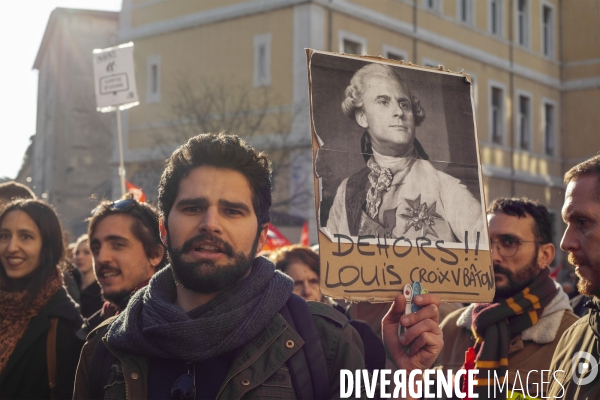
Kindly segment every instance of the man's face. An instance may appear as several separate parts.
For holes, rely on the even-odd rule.
[[[94,259],[94,270],[99,283],[102,288],[104,298],[114,303],[118,304],[143,282],[151,278],[162,258],[148,258],[141,241],[130,230],[135,218],[125,214],[113,214],[104,218],[97,224],[90,240],[90,246]]]
[[[490,238],[492,242],[492,257],[496,287],[496,299],[503,299],[513,296],[529,285],[545,265],[549,264],[552,260],[542,264],[538,258],[540,246],[534,242],[538,240],[534,234],[535,220],[528,214],[524,217],[511,216],[500,212],[487,215]],[[517,245],[515,254],[511,256],[505,256],[511,253]],[[496,242],[504,249],[499,251]],[[550,244],[545,246],[550,246],[554,247]]]
[[[562,209],[562,215],[567,227],[561,242],[561,248],[569,253],[568,259],[570,263],[576,266],[576,273],[580,279],[577,287],[582,294],[600,296],[600,204],[595,197],[597,191],[598,179],[597,175],[589,175],[570,182],[567,187],[565,197],[565,202]]]
[[[404,154],[412,146],[415,136],[415,129],[413,111],[407,87],[391,77],[374,75],[366,79],[364,85],[365,91],[363,95],[363,108],[357,111],[355,116],[358,124],[369,132],[373,148],[382,155],[397,156]]]
[[[209,166],[202,166],[194,169],[180,181],[177,196],[168,216],[168,248],[177,281],[189,290],[201,293],[216,293],[245,277],[249,272],[256,253],[262,248],[267,236],[267,227],[263,226],[259,234],[258,220],[252,202],[253,195],[249,184],[245,176],[234,170]]]

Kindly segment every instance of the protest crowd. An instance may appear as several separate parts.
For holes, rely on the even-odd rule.
[[[196,134],[179,145],[165,161],[154,206],[131,192],[114,201],[103,199],[89,213],[86,233],[69,243],[54,206],[36,196],[28,186],[12,181],[0,184],[0,399],[225,399],[445,398],[600,399],[598,368],[600,357],[600,154],[577,164],[564,174],[564,203],[561,214],[567,230],[557,233],[549,210],[537,200],[521,197],[491,199],[484,209],[482,192],[468,187],[469,173],[457,176],[439,170],[414,133],[428,112],[395,67],[375,63],[360,67],[351,78],[342,105],[345,116],[364,130],[360,145],[365,165],[333,187],[327,224],[320,225],[320,245],[269,246],[274,184],[271,155],[228,132]],[[470,236],[476,243],[474,254],[490,255],[488,287],[490,302],[447,303],[441,297],[453,292],[423,288],[439,275],[423,272],[400,290],[386,288],[392,302],[357,302],[358,297],[330,298],[331,288],[356,283],[341,280],[344,265],[338,272],[339,282],[327,287],[330,260],[323,250],[326,234],[356,240],[357,253],[368,255],[366,239],[377,239],[377,250],[388,252],[387,239],[405,240],[410,246],[395,262],[375,271],[371,282],[399,277],[399,271],[415,267],[402,258],[413,249],[433,261],[433,249],[459,258],[439,244],[463,245],[467,256]],[[551,269],[557,253],[555,235],[563,236],[559,245],[575,268],[578,282],[559,282]],[[363,266],[354,268],[368,287]],[[470,108],[470,91],[464,102]]]
[[[436,294],[422,294],[414,299],[420,311],[404,316],[405,298],[399,294],[392,304],[346,304],[321,294],[318,247],[294,245],[260,253],[267,237],[271,191],[269,156],[230,134],[198,134],[179,147],[169,158],[160,181],[158,208],[128,196],[116,201],[103,201],[90,212],[88,232],[72,244],[70,257],[58,217],[52,206],[37,198],[27,187],[11,181],[0,185],[1,208],[0,215],[0,398],[114,398],[341,398],[340,370],[367,370],[372,377],[382,370],[480,370],[473,393],[487,399],[487,370],[513,381],[515,374],[539,384],[538,398],[594,399],[600,397],[600,384],[579,385],[571,379],[573,354],[583,350],[598,360],[600,283],[600,155],[581,163],[565,174],[566,195],[562,215],[567,225],[561,244],[578,270],[578,292],[586,297],[584,316],[575,314],[568,296],[550,274],[549,266],[555,256],[549,212],[544,206],[525,198],[502,198],[493,200],[487,210],[496,289],[492,303],[444,304]],[[550,380],[543,370],[561,371]],[[358,397],[373,397],[362,388]],[[399,324],[406,329],[399,337]]]

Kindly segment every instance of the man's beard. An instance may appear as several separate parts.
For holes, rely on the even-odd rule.
[[[530,285],[540,272],[537,262],[537,248],[532,259],[529,263],[517,272],[513,272],[497,264],[493,265],[495,273],[503,274],[508,279],[508,285],[503,287],[496,287],[496,293],[493,301],[495,302],[512,297],[520,292],[525,288]]]
[[[576,274],[579,278],[577,286],[579,293],[589,296],[593,296],[600,297],[600,277],[597,269],[591,269],[592,276],[591,280],[583,277],[576,270]],[[594,268],[584,259],[578,258],[572,253],[568,253],[568,262],[573,265],[585,265],[589,268]]]
[[[185,288],[198,293],[216,293],[230,286],[241,279],[248,273],[255,258],[259,238],[259,234],[257,234],[249,254],[247,255],[242,252],[235,252],[231,245],[218,237],[207,233],[203,233],[188,240],[179,248],[172,249],[169,242],[168,254],[170,258],[175,280]],[[206,260],[192,261],[183,261],[182,256],[191,250],[194,242],[204,240],[212,242],[223,248],[225,255],[233,259],[232,263],[224,265],[218,266],[214,262]]]
[[[108,301],[116,306],[121,310],[121,308],[125,308],[126,304],[122,304],[124,300],[126,300],[132,293],[132,291],[124,290],[115,293],[107,294],[102,290],[101,291],[101,297],[104,301]]]

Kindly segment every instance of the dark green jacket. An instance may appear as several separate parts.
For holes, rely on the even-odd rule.
[[[65,289],[61,288],[29,323],[28,327],[16,346],[9,359],[8,363],[0,376],[0,399],[50,399],[50,394],[47,363],[47,336],[51,317],[58,317],[56,345],[57,367],[57,385],[55,389],[55,399],[67,399],[72,397],[75,372],[83,340],[77,337],[76,332],[81,328],[83,321],[75,303],[68,295]]]
[[[259,336],[245,346],[234,360],[230,370],[221,387],[217,398],[222,399],[280,398],[285,399],[296,398],[290,375],[285,362],[294,354],[302,348],[304,342],[298,333],[292,329],[281,315],[277,314]],[[91,395],[90,376],[98,371],[92,371],[91,362],[93,351],[99,340],[103,340],[110,352],[118,359],[117,366],[113,367],[117,372],[112,375],[105,391],[105,399],[144,399],[148,398],[147,387],[149,363],[147,358],[118,351],[107,344],[105,338],[110,319],[90,333],[82,351],[76,377],[74,399],[88,399]],[[340,369],[364,369],[364,354],[362,342],[357,332],[348,322],[345,316],[329,306],[318,302],[308,302],[324,350],[329,372],[330,398],[339,398]]]
[[[580,319],[568,329],[563,334],[554,353],[550,368],[556,379],[550,378],[548,393],[551,399],[558,398],[572,400],[581,400],[586,399],[593,400],[600,399],[600,373],[598,373],[598,361],[600,361],[599,345],[599,339],[592,330],[589,324],[589,316],[587,315]],[[582,374],[573,370],[586,361],[583,358],[574,356],[581,351],[586,352],[592,355],[596,361],[592,361],[591,368]],[[576,384],[573,380],[573,373],[576,372],[576,376],[585,378],[595,371],[596,376],[591,382],[581,386]]]

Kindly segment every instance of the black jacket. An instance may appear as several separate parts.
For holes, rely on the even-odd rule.
[[[30,322],[24,334],[17,344],[4,370],[0,376],[0,399],[49,399],[50,395],[46,354],[47,334],[51,317],[58,317],[56,346],[57,364],[57,385],[55,392],[55,399],[68,399],[72,398],[75,374],[81,348],[84,342],[76,334],[83,322],[82,318],[75,304],[63,287],[56,294],[52,296],[44,308]]]

